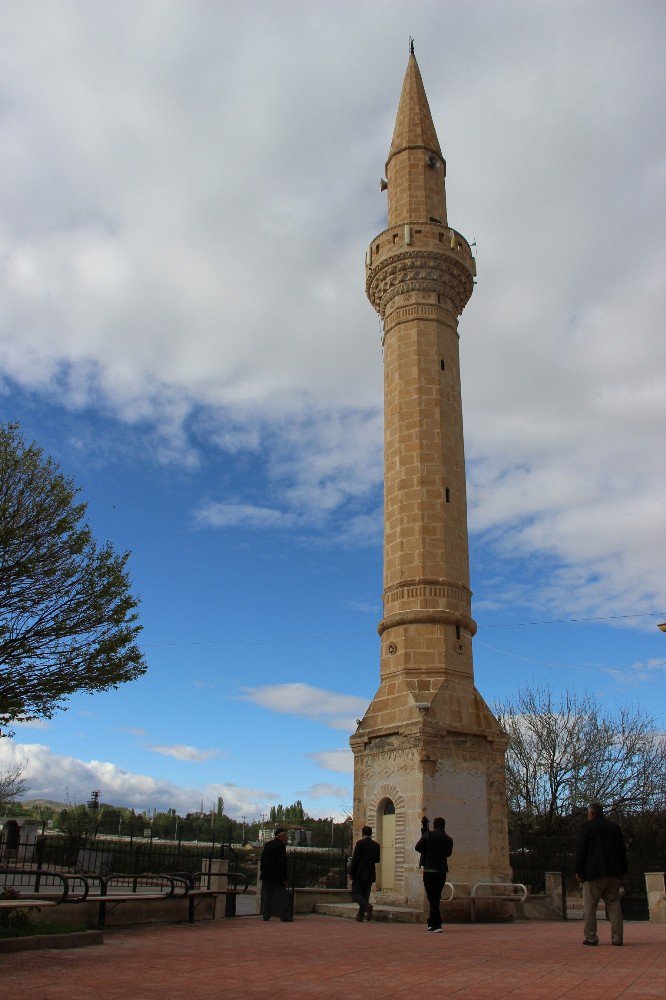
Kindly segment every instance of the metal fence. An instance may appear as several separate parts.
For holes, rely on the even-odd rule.
[[[576,838],[559,836],[539,837],[519,833],[511,836],[510,857],[514,881],[526,884],[530,893],[543,893],[545,889],[545,872],[560,872],[563,903],[563,915],[566,920],[567,898],[581,896],[581,886],[574,877]],[[621,901],[623,916],[630,920],[645,920],[649,918],[645,873],[649,871],[663,871],[666,860],[652,843],[629,840],[627,851],[629,873],[623,881]]]
[[[211,871],[210,862],[220,859],[229,861],[229,884],[241,888],[256,881],[258,853],[214,842],[168,841],[150,837],[98,835],[94,837],[68,835],[45,830],[35,835],[34,831],[20,839],[0,835],[0,865],[35,870],[48,869],[74,873],[93,873],[100,876],[135,875],[144,873],[194,875],[204,869]],[[288,848],[287,856],[290,888],[346,888],[348,853],[341,848]]]
[[[288,850],[287,857],[289,877],[288,883],[291,888],[319,888],[342,889],[347,887],[347,871],[348,853],[343,849],[320,849],[295,848]]]
[[[149,872],[155,874],[174,873],[193,875],[202,871],[203,863],[217,860],[224,859],[229,860],[229,878],[231,883],[247,880],[243,854],[226,844],[189,842],[180,840],[168,841],[151,838],[98,836],[94,838],[69,836],[44,830],[40,835],[21,838],[0,836],[0,864],[24,868],[60,870],[71,873],[92,873],[103,876],[116,875],[134,875]]]

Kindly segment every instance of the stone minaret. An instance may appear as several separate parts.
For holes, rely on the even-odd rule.
[[[356,835],[365,822],[373,827],[382,845],[383,858],[377,888],[379,901],[423,906],[423,888],[414,846],[419,836],[421,815],[443,815],[455,844],[449,878],[456,883],[509,877],[504,765],[507,737],[475,688],[471,644],[477,627],[471,615],[466,490],[457,320],[474,288],[475,263],[468,241],[448,225],[445,192],[445,165],[414,52],[410,53],[387,164],[388,228],[373,240],[366,255],[367,295],[383,321],[385,427],[384,572],[384,616],[378,628],[381,639],[380,687],[350,743],[354,754],[354,819]]]

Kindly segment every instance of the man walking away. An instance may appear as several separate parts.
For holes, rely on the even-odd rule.
[[[588,807],[588,821],[580,831],[575,860],[576,878],[583,883],[584,933],[583,945],[594,946],[598,945],[596,909],[600,899],[604,899],[611,928],[611,943],[620,947],[623,943],[623,922],[620,900],[620,889],[621,881],[628,871],[626,848],[620,827],[604,817],[602,804],[595,802]]]
[[[445,819],[438,817],[433,820],[433,829],[430,833],[427,828],[428,820],[423,820],[423,834],[414,849],[421,854],[423,870],[423,882],[430,908],[427,928],[430,933],[442,933],[441,926],[440,899],[446,880],[446,874],[448,870],[447,858],[451,855],[453,847],[453,841],[445,832]]]
[[[380,845],[372,840],[372,828],[365,825],[362,829],[362,839],[357,842],[355,846],[350,867],[350,873],[352,880],[352,900],[358,904],[359,908],[356,920],[362,923],[365,913],[368,921],[372,919],[373,913],[373,907],[369,901],[372,885],[376,880],[376,865],[380,859]]]
[[[274,838],[264,845],[260,861],[260,876],[262,884],[261,912],[264,921],[269,921],[275,907],[278,911],[280,920],[284,922],[291,922],[292,918],[289,914],[286,889],[288,878],[286,849],[287,833],[286,828],[278,827],[275,831]]]

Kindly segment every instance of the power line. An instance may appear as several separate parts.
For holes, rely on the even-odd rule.
[[[280,636],[260,638],[239,638],[220,640],[191,640],[150,643],[142,643],[145,648],[187,646],[265,643],[298,641],[321,640],[376,637],[376,632],[371,633],[353,633],[322,635],[288,636]]]
[[[583,671],[590,669],[599,669],[593,667],[587,668],[583,666],[579,665],[555,663],[543,661],[500,649],[477,640],[476,645],[506,656],[536,665],[552,668],[565,669]]]
[[[589,617],[565,619],[559,619],[527,622],[486,625],[479,625],[478,628],[481,629],[522,627],[538,625],[545,625],[565,623],[573,623],[603,621],[619,620],[646,617],[657,617],[663,615],[665,612],[652,612],[648,613],[638,613],[625,615],[621,615],[598,617]]]
[[[376,638],[376,632],[353,633],[285,636],[238,638],[219,640],[189,640],[164,642],[142,643],[145,648],[217,645],[246,644],[303,641],[317,641],[358,638]],[[506,623],[483,625],[478,626],[478,630],[487,629],[525,627],[560,624],[598,622],[621,620],[646,617],[666,617],[666,612],[639,613],[622,615],[545,620],[514,623]]]

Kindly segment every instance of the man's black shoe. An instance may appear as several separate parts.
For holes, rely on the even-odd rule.
[[[585,939],[582,942],[584,946],[597,946],[598,942],[594,941],[590,941]]]
[[[280,921],[283,922],[293,922],[293,918],[289,917],[285,918],[280,918]]]
[[[621,941],[615,941],[611,942],[613,946],[623,946],[623,942]]]

